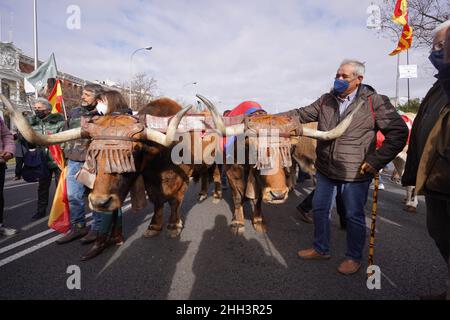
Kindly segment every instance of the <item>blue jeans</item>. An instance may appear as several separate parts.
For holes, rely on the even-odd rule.
[[[344,208],[347,225],[347,248],[346,257],[359,262],[362,258],[366,235],[366,228],[364,207],[367,201],[370,180],[354,182],[348,182],[329,179],[325,176],[317,172],[317,184],[313,200],[314,226],[314,242],[313,246],[316,251],[322,254],[330,254],[330,218],[333,201],[339,191]]]
[[[86,225],[86,217],[84,197],[85,190],[85,186],[76,180],[75,176],[79,170],[80,170],[84,163],[70,160],[68,162],[68,169],[66,181],[67,181],[67,190],[69,203],[71,223],[73,227],[76,224]],[[93,212],[93,222],[91,226],[91,230],[98,231],[100,227],[101,220],[101,216],[98,212]]]

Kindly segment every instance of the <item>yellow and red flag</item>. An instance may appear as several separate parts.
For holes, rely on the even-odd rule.
[[[392,20],[396,23],[404,26],[404,25],[408,24],[408,15],[407,4],[407,0],[397,0],[394,10],[392,18]]]
[[[390,55],[392,56],[410,48],[412,43],[413,37],[413,31],[411,27],[407,24],[403,26],[403,30],[396,49],[389,54]]]
[[[48,226],[53,229],[61,233],[64,233],[69,230],[71,225],[70,220],[70,212],[68,199],[66,178],[67,174],[67,167],[64,160],[63,152],[60,145],[49,146],[49,150],[55,162],[58,166],[61,172],[57,187],[55,193],[49,217]],[[63,109],[63,100],[60,80],[56,80],[55,85],[48,99],[52,106],[52,113],[62,113]]]
[[[71,225],[70,220],[70,213],[68,197],[67,192],[67,185],[66,180],[68,167],[64,164],[64,159],[62,156],[62,151],[59,145],[49,146],[49,149],[54,159],[61,171],[60,177],[58,183],[55,193],[53,201],[51,210],[49,215],[48,226],[53,229],[61,233],[65,233],[69,230]]]
[[[48,98],[48,99],[52,106],[52,113],[62,113],[63,111],[63,98],[60,80],[58,79],[57,79],[55,84]]]
[[[408,17],[407,0],[397,0],[396,4],[392,18],[393,22],[404,26],[396,49],[393,50],[389,55],[393,56],[401,52],[410,48],[412,43],[413,37],[413,31],[412,27],[408,23]]]

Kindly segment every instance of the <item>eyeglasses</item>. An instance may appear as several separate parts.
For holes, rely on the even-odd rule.
[[[445,40],[443,40],[433,45],[432,46],[431,52],[432,51],[439,51],[443,49],[445,45]]]

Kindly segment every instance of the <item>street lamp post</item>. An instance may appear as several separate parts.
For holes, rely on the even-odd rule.
[[[131,55],[130,60],[130,75],[129,92],[129,108],[133,107],[132,106],[132,79],[133,75],[132,70],[132,61],[133,57],[138,51],[143,50],[148,50],[148,51],[152,50],[152,48],[151,46],[147,46],[147,47],[140,48],[135,50]]]

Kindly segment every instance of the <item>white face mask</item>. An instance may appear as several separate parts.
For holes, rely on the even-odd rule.
[[[96,109],[99,114],[103,115],[107,114],[108,108],[108,106],[102,102],[98,102],[96,108]]]

